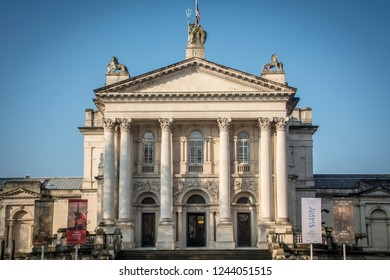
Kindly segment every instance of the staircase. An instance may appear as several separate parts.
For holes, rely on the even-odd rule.
[[[140,250],[122,251],[117,254],[115,259],[118,260],[271,260],[272,258],[270,251],[266,250],[255,250],[250,250],[172,250]]]

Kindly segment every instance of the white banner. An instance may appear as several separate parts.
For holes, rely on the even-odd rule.
[[[321,198],[302,198],[302,243],[322,243],[322,237],[321,216]]]

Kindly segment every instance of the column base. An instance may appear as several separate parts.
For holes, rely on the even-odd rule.
[[[123,221],[118,221],[117,226],[121,231],[122,235],[121,249],[124,250],[131,250],[135,248],[134,235],[134,226],[132,222],[128,221],[127,222]]]
[[[157,234],[156,249],[159,250],[174,250],[175,248],[175,227],[171,220],[170,222],[164,221],[160,221],[157,227]]]
[[[115,224],[115,219],[102,219],[102,221],[101,225],[104,226],[114,226]]]
[[[216,248],[219,249],[235,249],[235,244],[233,234],[233,223],[231,222],[220,222],[217,226],[217,234],[216,238],[217,238],[216,244]]]
[[[271,221],[271,219],[268,221],[261,221],[258,227],[258,237],[257,248],[265,250],[270,248],[269,247],[268,241],[270,228],[274,228],[275,223]]]
[[[277,218],[276,220],[276,224],[282,225],[286,225],[291,224],[288,218]]]

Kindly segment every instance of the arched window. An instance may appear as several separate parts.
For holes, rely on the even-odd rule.
[[[150,132],[146,132],[144,135],[143,142],[143,172],[152,172],[154,171],[154,167],[155,145],[154,135]]]
[[[241,197],[237,200],[237,204],[249,204],[250,202],[249,198],[247,197]]]
[[[141,203],[145,205],[151,205],[156,204],[155,200],[151,197],[147,197],[143,199]]]
[[[197,130],[193,130],[195,131],[192,131],[189,137],[189,171],[192,172],[203,172],[203,146],[204,148],[203,140],[203,136],[201,132]]]
[[[206,202],[204,198],[200,195],[195,194],[188,198],[187,203],[188,204],[206,204]]]
[[[239,164],[249,164],[250,156],[249,136],[249,135],[247,132],[243,131],[239,133],[237,141],[237,153],[238,159],[237,159]]]

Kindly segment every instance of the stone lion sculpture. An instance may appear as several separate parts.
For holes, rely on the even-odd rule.
[[[276,54],[273,54],[271,58],[271,62],[264,65],[262,69],[262,71],[269,71],[273,68],[276,67],[277,69],[277,71],[283,71],[283,63],[278,61],[278,58]]]
[[[124,72],[128,72],[128,71],[127,67],[123,64],[119,63],[117,58],[114,56],[113,55],[110,62],[107,66],[107,74],[110,73],[112,73],[117,71]]]

